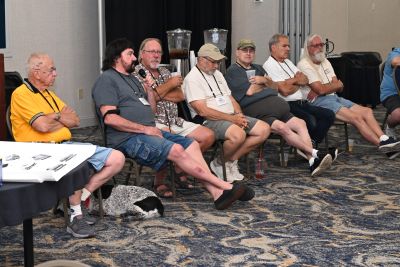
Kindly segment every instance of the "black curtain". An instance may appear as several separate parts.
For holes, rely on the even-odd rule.
[[[117,38],[126,37],[134,43],[136,56],[141,42],[146,38],[153,37],[161,39],[164,53],[162,63],[169,63],[167,38],[166,31],[178,28],[184,29],[192,31],[191,38],[190,50],[197,52],[200,46],[204,44],[204,35],[202,31],[213,28],[219,28],[228,30],[226,55],[231,55],[231,20],[232,0],[145,0],[141,1],[133,0],[105,0],[105,16],[106,38],[107,43]],[[226,65],[230,65],[229,59]]]

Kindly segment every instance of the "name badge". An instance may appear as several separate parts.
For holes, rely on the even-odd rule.
[[[227,102],[225,97],[223,96],[219,96],[217,97],[216,98],[216,102],[218,106],[221,106],[226,104]]]
[[[139,98],[139,99],[143,105],[149,106],[150,105],[148,101],[144,98],[140,97],[142,98]]]

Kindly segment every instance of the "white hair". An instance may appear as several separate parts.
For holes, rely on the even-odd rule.
[[[322,37],[320,35],[316,34],[312,34],[310,35],[305,39],[303,49],[303,53],[301,58],[311,58],[308,51],[308,47],[314,39],[318,37],[322,40]]]

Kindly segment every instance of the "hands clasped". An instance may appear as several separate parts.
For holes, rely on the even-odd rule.
[[[233,118],[232,122],[240,127],[240,128],[245,129],[248,127],[248,122],[244,114],[240,113],[232,114]]]

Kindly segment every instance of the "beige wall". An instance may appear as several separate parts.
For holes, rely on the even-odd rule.
[[[256,63],[263,64],[269,55],[268,47],[268,39],[279,30],[279,0],[266,0],[260,3],[255,3],[254,0],[232,0],[232,62],[235,62],[235,52],[238,41],[243,38],[248,38],[254,40],[256,44]]]
[[[93,111],[91,95],[91,86],[99,74],[99,45],[97,0],[6,0],[7,49],[0,51],[6,54],[5,67],[6,71],[17,71],[26,78],[25,64],[27,59],[32,52],[45,52],[51,55],[54,59],[58,75],[54,89],[63,100],[77,111],[81,119],[81,126],[92,125],[96,122]],[[83,99],[78,98],[78,89],[83,89]]]
[[[329,0],[312,0],[312,32],[317,33],[331,40],[335,43],[335,53],[339,53],[347,51],[375,51],[380,53],[384,60],[392,47],[400,46],[400,32],[397,28],[398,16],[400,8],[400,0],[337,0],[333,1]]]

